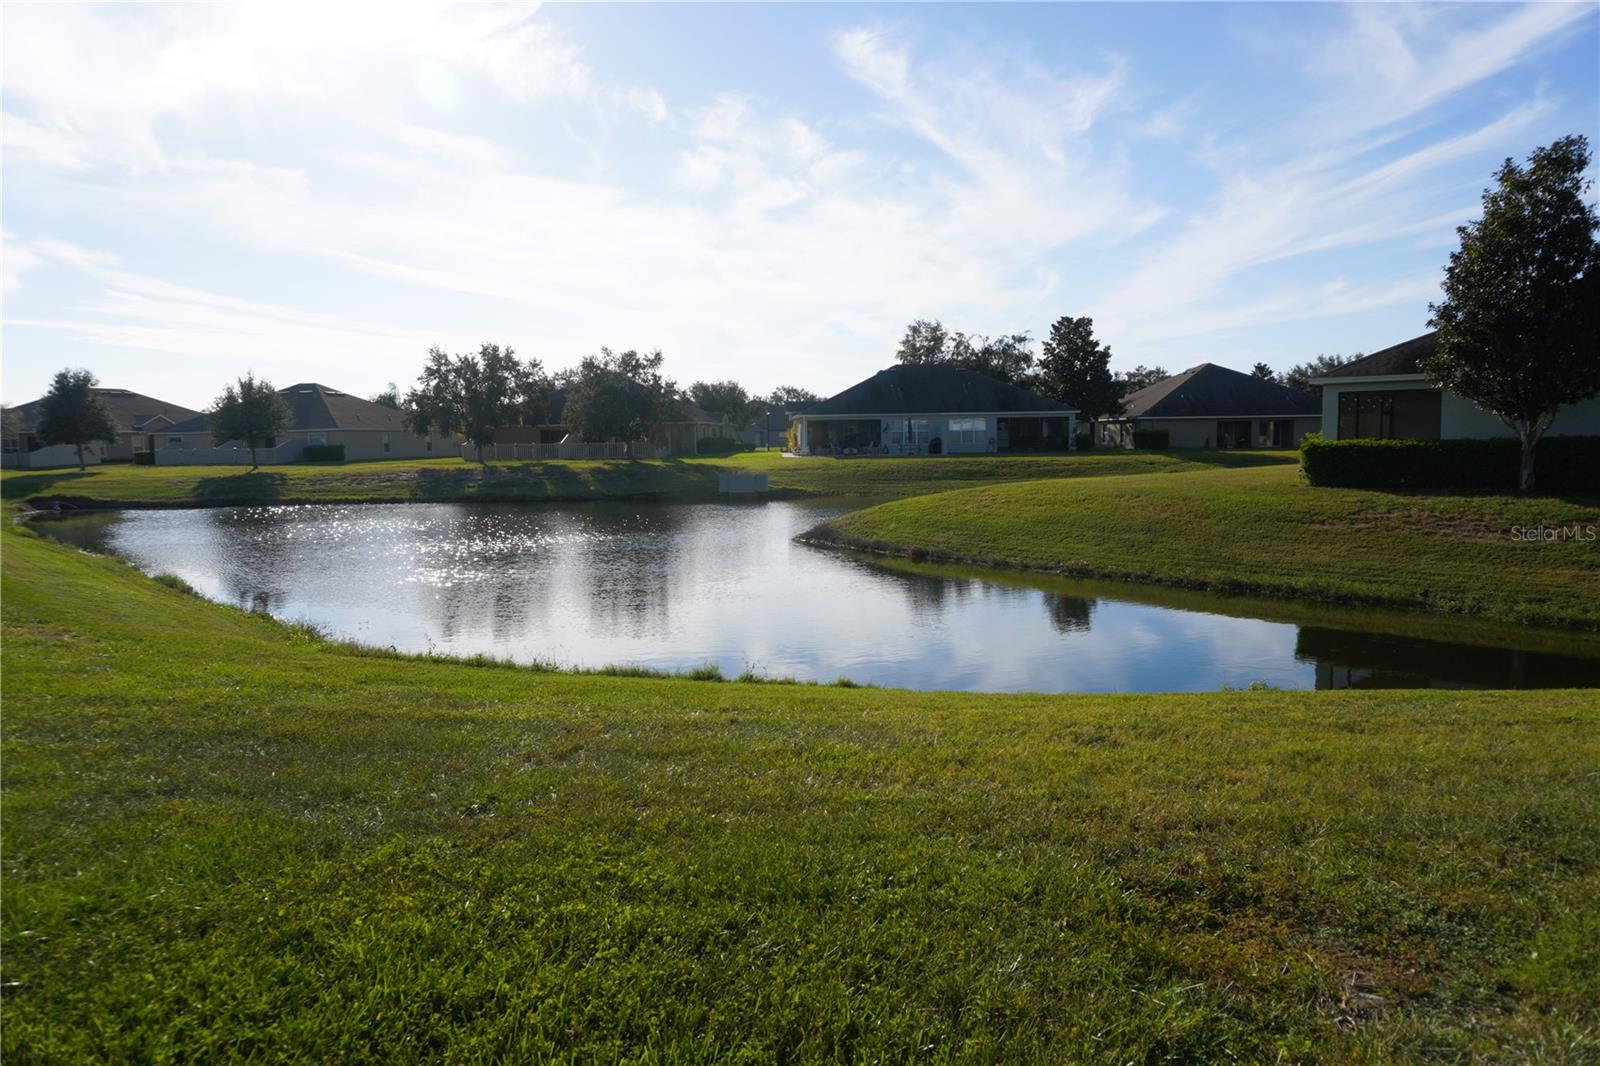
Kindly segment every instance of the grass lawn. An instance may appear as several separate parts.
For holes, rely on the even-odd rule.
[[[462,1062],[549,1057],[767,1061],[952,1059],[1062,1061],[1592,1060],[1600,1054],[1600,711],[1594,692],[1231,693],[1116,697],[1011,697],[579,676],[366,655],[149,581],[125,566],[9,529],[2,532],[4,705],[3,1055],[7,1062],[268,1059]],[[986,490],[941,499],[1022,506],[1040,495],[1092,509],[1105,479]],[[1290,480],[1268,471],[1216,474],[1208,489],[1166,498],[1177,509],[1262,481],[1268,497],[1296,499]],[[1201,485],[1200,476],[1121,480],[1136,512],[1156,515],[1156,483]]]
[[[105,504],[164,505],[287,502],[383,502],[481,500],[578,500],[626,497],[712,498],[720,471],[766,471],[772,491],[786,495],[901,497],[975,484],[1048,478],[1187,471],[1208,468],[1292,464],[1297,456],[1285,453],[1172,452],[1109,452],[1038,456],[983,456],[927,458],[783,458],[779,452],[750,451],[728,456],[665,460],[495,463],[485,467],[456,458],[336,464],[297,464],[250,470],[236,466],[137,467],[127,464],[102,465],[88,470],[6,471],[0,479],[0,496],[9,501],[48,496],[85,499]]]
[[[1443,496],[1310,487],[1301,483],[1293,466],[1191,470],[1181,477],[1112,477],[987,486],[889,502],[841,517],[819,533],[817,539],[909,556],[1257,594],[1468,613],[1510,622],[1600,631],[1600,542],[1579,539],[1553,543],[1514,541],[1512,527],[1580,525],[1600,529],[1600,500],[1488,495]]]

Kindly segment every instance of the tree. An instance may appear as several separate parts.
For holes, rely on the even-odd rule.
[[[660,374],[664,358],[659,349],[643,354],[633,350],[616,353],[603,347],[598,355],[585,357],[570,378],[563,419],[585,441],[621,440],[628,443],[631,457],[633,442],[643,438],[666,413],[675,399],[676,386]]]
[[[1039,388],[1044,395],[1077,408],[1082,419],[1091,420],[1121,411],[1121,391],[1109,367],[1110,349],[1097,341],[1093,335],[1092,318],[1063,316],[1052,324],[1049,336],[1044,343],[1040,365]]]
[[[1281,383],[1289,387],[1308,392],[1320,396],[1322,387],[1312,384],[1312,379],[1323,376],[1335,369],[1362,357],[1362,353],[1358,352],[1351,355],[1333,354],[1319,354],[1310,361],[1293,366],[1281,376]]]
[[[243,441],[250,450],[252,470],[258,468],[257,451],[267,440],[284,432],[292,425],[293,417],[288,405],[267,380],[255,378],[250,371],[236,383],[228,385],[209,410],[210,431],[213,443],[218,445],[235,440]]]
[[[382,391],[370,397],[371,402],[395,410],[401,410],[402,400],[396,383],[390,382]]]
[[[939,322],[918,319],[909,325],[897,349],[897,360],[903,364],[918,365],[946,364],[970,369],[1008,383],[1029,387],[1033,384],[1035,360],[1031,348],[1033,339],[1025,332],[1009,334],[993,338],[983,335],[949,331]]]
[[[1269,365],[1262,362],[1258,362],[1252,367],[1251,376],[1258,379],[1271,382],[1276,382],[1278,377]]]
[[[1116,374],[1116,380],[1121,396],[1125,396],[1154,384],[1171,376],[1164,367],[1148,367],[1141,364],[1129,371]]]
[[[20,422],[14,410],[10,407],[0,407],[0,438],[11,439],[20,437]]]
[[[1430,305],[1430,325],[1437,330],[1435,353],[1422,366],[1429,379],[1497,415],[1521,439],[1520,490],[1534,488],[1536,447],[1560,407],[1600,393],[1600,216],[1584,198],[1591,185],[1584,175],[1591,158],[1587,138],[1571,135],[1532,152],[1525,167],[1507,158],[1496,175],[1497,186],[1483,192],[1483,218],[1457,229],[1461,247],[1449,256],[1441,302]]]
[[[821,401],[822,397],[806,388],[792,386],[779,386],[772,391],[765,400],[772,405],[787,410],[795,410],[813,405]]]
[[[115,442],[117,429],[109,407],[94,389],[98,382],[94,375],[86,369],[63,369],[55,374],[50,388],[40,402],[36,436],[45,444],[65,444],[75,447],[80,470],[86,469],[83,447],[93,441]]]
[[[949,343],[948,333],[940,322],[917,319],[909,325],[897,349],[897,360],[902,364],[925,365],[945,361]]]
[[[483,448],[492,445],[500,427],[541,421],[550,393],[550,382],[538,360],[518,361],[513,348],[484,342],[476,355],[464,354],[452,356],[436,345],[431,348],[416,387],[407,394],[404,408],[410,429],[421,436],[436,431],[445,435],[460,434],[475,448],[478,463],[484,464]]]
[[[744,428],[755,416],[755,409],[751,398],[745,389],[734,380],[712,382],[696,382],[690,386],[689,394],[692,401],[704,411],[725,416],[737,428]]]

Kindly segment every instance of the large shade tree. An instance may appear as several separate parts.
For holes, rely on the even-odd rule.
[[[214,445],[236,440],[244,442],[250,452],[252,470],[258,466],[257,452],[266,442],[289,429],[293,420],[292,412],[283,398],[266,379],[256,379],[252,372],[228,385],[209,410],[210,432]]]
[[[822,397],[811,390],[796,386],[778,386],[766,398],[766,402],[776,407],[786,410],[796,410],[813,405],[821,401]]]
[[[98,379],[87,369],[63,369],[54,375],[50,388],[40,402],[36,435],[43,444],[71,445],[75,448],[80,470],[87,468],[83,447],[95,441],[114,443],[117,431],[111,410],[95,389]]]
[[[1035,358],[1032,349],[1033,340],[1025,331],[993,337],[948,330],[939,322],[918,319],[909,325],[897,348],[897,360],[903,364],[920,365],[943,364],[976,371],[1001,381],[1030,388],[1034,377]]]
[[[618,352],[603,347],[597,355],[585,357],[568,378],[568,393],[562,419],[585,441],[622,441],[628,443],[630,456],[633,443],[645,437],[657,422],[661,421],[675,401],[676,386],[661,375],[664,358],[659,349],[646,353],[630,350]]]
[[[723,416],[738,429],[744,427],[756,416],[758,400],[754,402],[742,385],[732,380],[710,382],[695,382],[690,386],[689,395],[696,406],[709,413]]]
[[[1117,373],[1115,377],[1119,399],[1163,380],[1172,375],[1163,367],[1157,366],[1152,367],[1141,364],[1131,370]]]
[[[1314,379],[1322,376],[1361,357],[1362,353],[1358,352],[1350,355],[1338,354],[1319,354],[1307,362],[1294,365],[1280,376],[1280,382],[1286,386],[1320,396],[1322,386],[1312,384]]]
[[[1508,158],[1496,174],[1496,185],[1483,193],[1483,217],[1458,229],[1460,248],[1449,256],[1441,302],[1431,305],[1431,324],[1438,332],[1435,352],[1422,366],[1432,380],[1498,416],[1521,440],[1519,487],[1526,492],[1534,487],[1536,446],[1561,407],[1600,393],[1600,217],[1587,199],[1590,155],[1587,138],[1571,135],[1532,152],[1524,166]]]
[[[459,434],[474,447],[478,463],[484,463],[484,449],[494,444],[498,431],[505,426],[543,422],[552,386],[537,359],[519,361],[512,346],[484,343],[476,354],[451,355],[439,346],[431,347],[416,386],[408,392],[404,403],[407,425],[419,436],[437,432],[447,436]]]
[[[1040,360],[1039,389],[1042,394],[1076,408],[1083,420],[1092,420],[1120,412],[1122,391],[1109,367],[1110,349],[1094,338],[1092,318],[1063,316],[1053,323]]]

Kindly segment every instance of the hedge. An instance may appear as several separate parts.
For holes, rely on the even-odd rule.
[[[704,437],[696,442],[696,454],[701,455],[729,455],[739,451],[747,450],[747,446],[743,444],[734,438],[726,437]]]
[[[345,446],[341,444],[307,444],[304,449],[302,455],[302,461],[309,462],[342,462],[345,458]]]
[[[1081,432],[1076,434],[1074,444],[1075,450],[1082,451],[1090,451],[1094,449],[1095,443],[1095,439],[1092,432]]]
[[[1310,485],[1329,487],[1378,488],[1413,488],[1510,491],[1517,487],[1521,450],[1520,442],[1514,438],[1433,440],[1429,441],[1364,439],[1337,441],[1314,439],[1303,442],[1301,469]],[[1550,437],[1541,441],[1536,451],[1535,484],[1539,490],[1600,491],[1600,436]]]
[[[132,453],[132,461],[134,465],[154,465],[155,461],[155,456],[153,451],[145,450],[137,450]]]
[[[1169,430],[1141,430],[1135,429],[1132,434],[1133,446],[1137,449],[1163,450],[1169,448]]]

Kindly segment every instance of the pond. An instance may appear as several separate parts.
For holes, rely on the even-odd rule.
[[[1093,583],[889,564],[796,543],[794,536],[846,510],[844,504],[785,503],[286,506],[106,513],[43,523],[48,533],[83,547],[119,554],[149,573],[176,573],[209,598],[317,625],[337,637],[410,652],[476,654],[577,666],[634,665],[676,671],[714,664],[730,677],[748,669],[767,676],[924,689],[1067,692],[1212,691],[1258,683],[1283,688],[1600,686],[1600,640],[1417,615],[1243,600],[1123,584]]]

